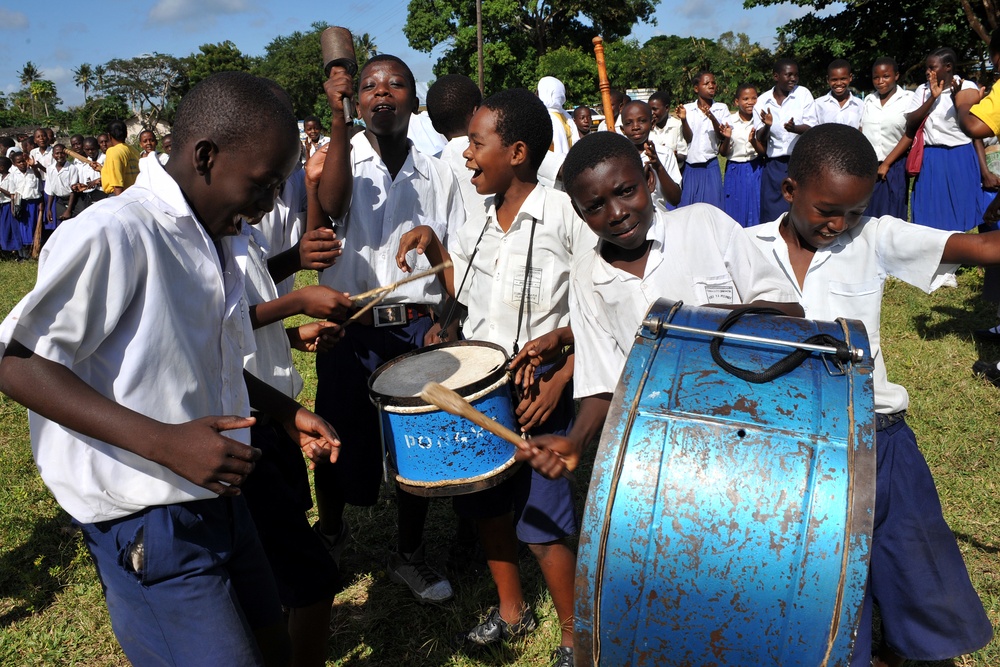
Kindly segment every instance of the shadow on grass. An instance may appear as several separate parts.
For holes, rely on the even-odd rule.
[[[59,575],[72,561],[76,551],[75,542],[76,529],[71,525],[69,517],[61,512],[55,516],[35,524],[28,539],[23,543],[0,556],[0,600],[7,600],[13,606],[0,616],[0,628],[5,628],[29,616],[43,612],[50,605],[63,585]]]
[[[1000,547],[993,545],[984,543],[980,541],[975,537],[961,533],[955,532],[954,535],[957,540],[966,544],[982,552],[994,554],[1000,553]]]

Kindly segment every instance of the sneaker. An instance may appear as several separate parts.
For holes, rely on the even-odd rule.
[[[573,647],[567,646],[559,646],[552,654],[552,667],[574,667],[574,652]]]
[[[425,602],[443,602],[453,598],[453,591],[450,582],[443,576],[430,567],[425,560],[425,551],[423,543],[408,559],[394,550],[390,555],[388,565],[389,576],[394,582],[407,585],[418,600]]]
[[[512,624],[508,623],[501,618],[498,607],[491,608],[485,620],[467,632],[456,635],[455,640],[458,645],[469,644],[484,646],[525,636],[536,629],[537,625],[533,611],[527,604],[519,620]]]
[[[947,273],[942,275],[941,280],[939,286],[942,287],[957,288],[958,286],[957,277],[955,273]]]
[[[973,331],[973,337],[979,342],[995,344],[1000,343],[1000,325],[999,325],[986,329],[982,329]]]
[[[348,543],[351,535],[349,525],[345,519],[341,520],[341,529],[338,535],[334,536],[328,534],[322,531],[318,521],[313,525],[313,529],[319,537],[321,542],[328,552],[334,562],[339,568],[342,554]]]
[[[992,383],[996,386],[1000,387],[1000,369],[997,362],[987,362],[982,360],[978,360],[974,363],[972,368],[974,375],[983,377]]]

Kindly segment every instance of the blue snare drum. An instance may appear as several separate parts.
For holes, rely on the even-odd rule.
[[[689,307],[662,300],[653,305],[638,334],[613,399],[593,471],[579,547],[576,589],[575,664],[685,666],[848,665],[867,577],[875,478],[872,366],[863,325],[856,321],[820,322],[758,314],[739,318],[728,332],[752,339],[725,339],[717,353],[733,367],[758,371],[787,356],[793,350],[774,341],[801,341],[820,333],[837,340],[840,355],[806,350],[799,366],[767,381],[739,379],[715,362],[709,344],[729,310]]]
[[[380,410],[384,444],[397,471],[397,482],[407,491],[422,496],[443,496],[470,493],[498,485],[518,468],[514,460],[515,447],[463,418],[451,415],[423,401],[418,395],[427,382],[437,382],[457,392],[487,416],[515,431],[519,430],[509,390],[507,372],[508,356],[501,346],[483,341],[458,341],[429,346],[401,356],[379,367],[369,380],[370,398]]]

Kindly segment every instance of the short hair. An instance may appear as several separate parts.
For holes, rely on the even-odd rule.
[[[96,138],[99,140],[101,136],[109,137],[107,136],[109,136],[107,132],[101,132],[103,133],[99,133]]]
[[[552,126],[548,111],[543,103],[536,95],[524,88],[515,88],[496,93],[483,101],[482,106],[494,112],[496,116],[496,132],[504,146],[510,146],[520,140],[528,147],[529,163],[535,171],[539,168],[553,139]]]
[[[891,67],[894,72],[899,73],[899,67],[897,61],[893,58],[889,56],[881,56],[874,61],[872,68],[874,69],[881,66],[887,66]]]
[[[828,76],[834,69],[846,68],[848,71],[848,73],[854,73],[850,64],[846,59],[838,58],[829,63],[827,70]]]
[[[315,122],[322,130],[322,122],[317,116],[313,115],[309,115],[304,118],[303,123],[303,127],[310,122]]]
[[[816,125],[801,135],[796,143],[788,164],[788,176],[802,185],[827,173],[845,174],[874,181],[878,167],[878,160],[872,144],[859,130],[850,126],[832,123]]]
[[[432,84],[427,93],[426,108],[435,130],[446,136],[464,132],[467,128],[467,120],[472,112],[482,103],[482,94],[475,82],[465,75],[449,74],[440,77]]]
[[[573,113],[575,114],[577,111],[584,110],[591,114],[593,113],[591,108],[587,105],[581,104],[574,109]]]
[[[65,144],[64,144],[60,142],[58,143],[53,144],[53,149],[57,147],[63,148],[65,151],[66,147]]]
[[[12,167],[12,163],[10,159],[4,156],[0,156],[0,169],[8,170]]]
[[[4,137],[0,137],[0,146],[3,146],[5,148],[12,148],[17,144],[13,138],[6,136],[2,136]]]
[[[738,85],[736,90],[735,97],[737,98],[746,90],[753,90],[756,94],[758,91],[757,87],[755,84],[748,82],[743,82]]]
[[[702,78],[707,75],[714,75],[714,73],[707,69],[699,69],[696,73],[692,79],[692,83],[696,84],[700,84]]]
[[[645,108],[646,112],[651,114],[651,110],[648,103],[640,100],[632,100],[623,105],[622,110],[622,115],[624,115],[626,109],[630,107],[636,106],[640,106]]]
[[[106,134],[117,141],[122,142],[126,141],[127,137],[127,128],[124,122],[119,120],[115,120],[107,124],[106,129]]]
[[[200,138],[208,138],[222,150],[232,148],[241,150],[251,147],[262,134],[279,131],[286,133],[291,140],[298,142],[297,121],[292,111],[271,89],[264,79],[244,72],[229,71],[211,75],[194,86],[180,102],[172,130],[175,146],[181,150]]]
[[[625,94],[623,91],[613,88],[609,90],[609,96],[612,101],[613,106],[615,104],[614,100],[617,99],[619,105],[624,102]]]
[[[148,129],[144,129],[139,133],[139,137],[141,140],[141,137],[145,134],[151,134],[154,138],[155,140],[156,136],[156,133],[152,130]]]
[[[397,56],[388,54],[377,54],[369,59],[362,68],[359,77],[363,76],[365,71],[372,65],[381,62],[392,62],[402,67],[405,77],[409,83],[412,94],[416,97],[416,82],[411,70],[405,62]]]
[[[782,69],[788,66],[795,66],[797,69],[798,65],[797,62],[791,58],[783,57],[775,60],[772,71],[775,73],[779,73]]]
[[[264,82],[273,93],[294,113],[294,104],[289,94],[285,88],[272,79],[264,77]]]
[[[931,52],[928,56],[928,58],[939,58],[942,62],[951,66],[953,70],[957,68],[958,64],[958,58],[956,52],[952,49],[948,47],[941,47]]]
[[[76,133],[78,134],[73,134],[70,138],[71,143],[74,139],[80,140],[78,141],[82,142],[84,138],[82,134]]]
[[[596,132],[584,136],[572,146],[563,163],[562,171],[564,188],[567,192],[572,188],[576,180],[583,172],[611,159],[621,158],[630,162],[642,172],[643,167],[642,160],[635,146],[625,137],[614,132]]]
[[[656,100],[660,101],[665,107],[670,107],[672,99],[671,94],[667,91],[663,90],[659,90],[651,94],[648,100],[650,103]]]
[[[91,136],[83,138],[83,145],[85,149],[88,144],[92,143],[95,147],[99,148],[99,143],[96,137]]]

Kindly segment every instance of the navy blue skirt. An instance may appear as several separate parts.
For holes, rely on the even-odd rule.
[[[887,215],[906,220],[908,211],[908,186],[905,168],[905,157],[895,161],[890,167],[884,180],[877,180],[875,186],[872,197],[864,215],[874,217],[879,217]]]
[[[760,222],[770,222],[778,219],[789,210],[790,206],[782,195],[781,184],[787,176],[788,166],[788,157],[767,158],[761,173],[760,212]]]
[[[15,236],[15,221],[11,209],[10,203],[0,204],[0,250],[5,251],[13,251],[20,250],[21,246],[19,234]]]
[[[704,203],[713,205],[720,209],[723,209],[723,184],[718,159],[714,158],[706,163],[696,164],[687,163],[684,173],[679,206],[684,206],[696,203]]]
[[[851,667],[870,665],[872,637],[872,600],[879,605],[883,630],[883,642],[896,654],[911,660],[935,661],[944,660],[975,651],[990,642],[993,630],[982,604],[970,581],[965,564],[953,534],[945,521],[932,475],[905,419],[876,432],[877,467],[875,512],[870,561],[869,577]]]
[[[950,231],[967,231],[981,223],[983,214],[981,178],[978,161],[973,145],[969,143],[958,147],[925,146],[921,170],[914,187],[912,202],[912,214],[914,223]]]
[[[33,245],[34,234],[37,218],[40,212],[42,202],[41,198],[30,200],[22,200],[22,206],[21,215],[14,219],[14,229],[16,240],[20,245],[17,247],[24,247]]]
[[[754,226],[760,223],[761,181],[761,174],[763,166],[763,160],[759,158],[748,162],[727,161],[724,185],[724,209],[727,214],[734,219],[744,228]]]

